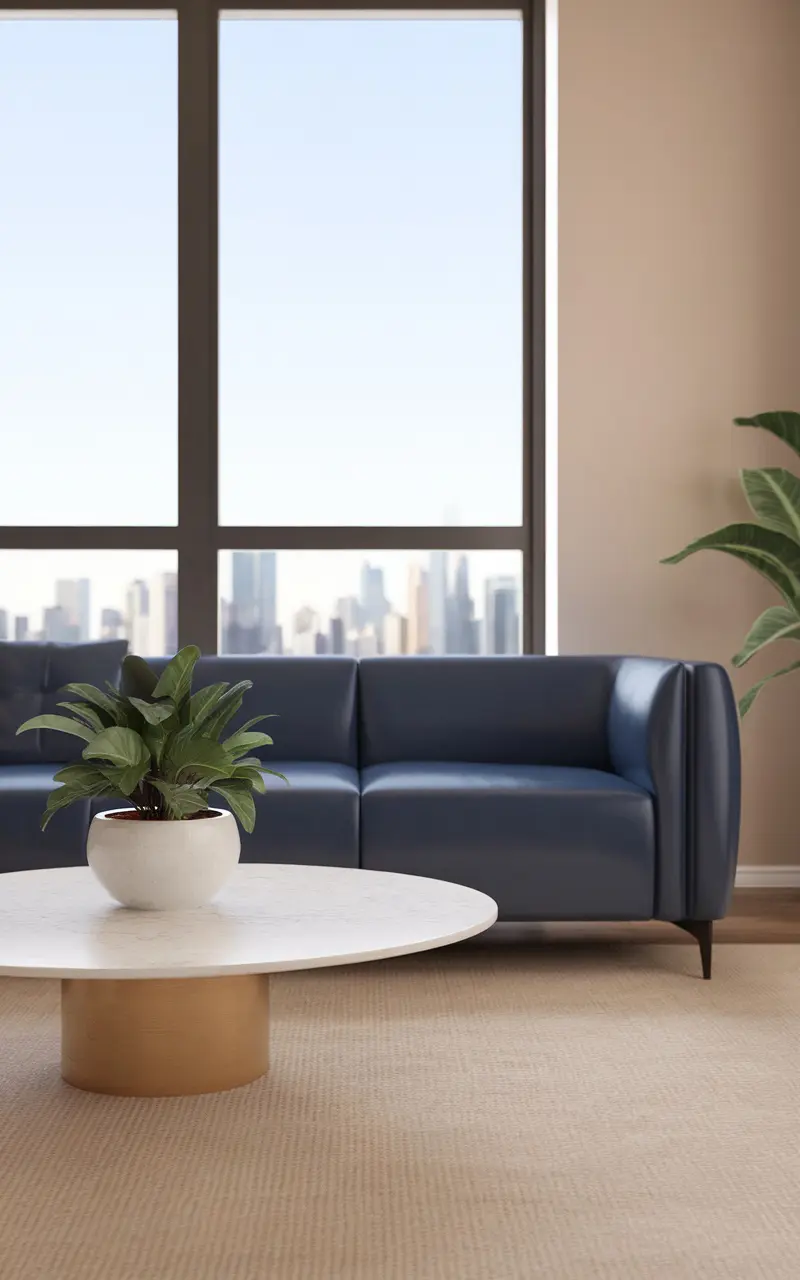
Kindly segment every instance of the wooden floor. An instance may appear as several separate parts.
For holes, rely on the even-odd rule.
[[[671,923],[652,922],[568,923],[523,925],[500,924],[483,937],[462,945],[481,946],[519,942],[529,946],[536,943],[582,944],[598,942],[621,943],[665,943],[698,947],[695,940]],[[728,917],[714,924],[714,944],[753,942],[758,943],[800,943],[800,889],[745,889],[736,891]]]

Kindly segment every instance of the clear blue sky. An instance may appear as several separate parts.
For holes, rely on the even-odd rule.
[[[375,20],[223,22],[221,37],[221,348],[221,514],[224,523],[441,523],[455,512],[464,524],[515,524],[521,520],[521,161],[521,28],[512,20]]]
[[[305,20],[224,20],[221,33],[220,401],[221,517],[224,523],[518,523],[521,515],[521,30],[517,20]],[[16,462],[0,487],[1,523],[170,524],[177,516],[177,30],[172,20],[0,20],[0,431]],[[23,612],[49,597],[54,565],[38,555],[23,576],[10,558],[0,576],[0,604]],[[295,608],[324,584],[325,599],[351,589],[351,569],[343,561],[340,582],[330,562],[287,595],[284,609]],[[80,562],[112,604],[118,604],[134,560],[94,563],[87,554]],[[487,572],[508,570],[508,557],[488,558]]]

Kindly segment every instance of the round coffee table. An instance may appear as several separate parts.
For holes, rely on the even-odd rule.
[[[497,920],[497,904],[480,892],[455,884],[409,875],[329,867],[243,864],[212,904],[196,911],[165,913],[128,910],[114,904],[86,867],[0,874],[0,976],[61,978],[62,1077],[84,1090],[126,1096],[178,1096],[225,1090],[251,1082],[267,1072],[269,1059],[269,973],[382,959],[437,947],[478,934]]]

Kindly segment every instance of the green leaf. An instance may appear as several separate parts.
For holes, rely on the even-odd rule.
[[[191,696],[189,704],[189,721],[197,726],[205,716],[210,714],[219,699],[229,686],[229,682],[220,682],[203,688],[197,691]]]
[[[150,725],[145,723],[141,731],[141,736],[150,754],[153,765],[156,769],[160,768],[164,750],[169,737],[162,725]]]
[[[59,702],[57,705],[69,711],[85,723],[96,732],[100,732],[105,726],[101,717],[97,711],[87,703],[77,702]]]
[[[246,780],[252,789],[262,794],[266,792],[266,785],[259,769],[252,766],[243,766],[237,765],[233,770],[230,776],[234,780]]]
[[[119,711],[119,701],[100,690],[90,684],[80,683],[71,683],[64,686],[63,692],[75,694],[78,698],[91,704],[96,707],[108,717],[108,723],[113,724],[117,722]]]
[[[287,777],[278,771],[263,767],[261,770],[262,775],[265,774],[276,777],[283,781],[287,786],[291,785]]]
[[[100,794],[106,787],[106,780],[100,768],[93,765],[76,763],[64,767],[54,774],[54,780],[63,784],[75,790],[76,794],[91,795]]]
[[[755,515],[768,527],[783,534],[800,544],[800,479],[784,468],[762,468],[758,469],[746,469],[741,472],[742,485],[749,504]]]
[[[108,680],[106,683],[108,695],[115,709],[115,718],[114,723],[120,727],[133,728],[137,731],[141,728],[142,720],[140,715]]]
[[[246,781],[232,780],[228,782],[215,784],[212,789],[226,800],[231,810],[239,821],[246,832],[250,833],[254,830],[256,813],[255,804],[250,786]]]
[[[781,606],[773,606],[765,611],[756,621],[751,628],[740,651],[732,659],[734,666],[741,667],[758,652],[769,644],[782,639],[800,640],[800,615],[796,610]]]
[[[182,784],[192,786],[201,791],[207,791],[212,788],[217,781],[226,781],[233,777],[234,771],[233,766],[225,769],[216,769],[210,766],[198,766],[189,773],[183,773],[182,778]]]
[[[92,742],[84,749],[83,757],[88,760],[92,759],[107,760],[118,766],[130,767],[144,763],[149,766],[150,753],[141,736],[132,729],[113,726],[96,735],[92,735]]]
[[[241,733],[248,731],[256,724],[268,718],[277,718],[277,713],[269,713],[271,714],[260,715],[252,718],[239,727],[236,732]]]
[[[676,564],[695,552],[708,549],[724,552],[748,564],[774,585],[789,605],[800,600],[800,546],[785,535],[756,524],[740,523],[727,526],[694,541],[680,552],[663,560],[664,564]]]
[[[197,733],[194,727],[190,725],[180,730],[168,743],[162,758],[162,770],[169,781],[186,781],[188,776],[202,776],[203,771],[207,772],[212,771],[225,776],[229,774],[232,763],[228,754],[220,744],[209,738]]]
[[[189,645],[181,649],[168,663],[157,682],[151,696],[155,699],[170,698],[179,707],[190,694],[193,671],[201,653],[197,646]]]
[[[72,734],[88,742],[93,742],[97,735],[94,730],[84,723],[58,714],[43,714],[32,718],[23,723],[17,730],[17,734],[33,729],[48,729]]]
[[[788,445],[796,453],[800,454],[800,413],[789,411],[776,411],[759,414],[751,417],[739,417],[734,419],[735,425],[764,429]]]
[[[68,786],[60,786],[48,794],[45,810],[40,820],[41,830],[45,829],[56,812],[74,802],[85,797],[85,793],[74,789]]]
[[[134,696],[129,696],[128,701],[142,716],[148,724],[155,725],[164,721],[174,714],[175,710],[174,704],[170,701],[160,702],[149,702]]]
[[[212,738],[217,738],[223,729],[238,711],[242,704],[244,693],[253,688],[251,680],[243,680],[230,687],[222,696],[210,712],[206,712],[196,723],[195,728],[202,726],[204,734]]]
[[[156,673],[142,657],[132,654],[127,654],[122,661],[122,672],[120,686],[121,693],[128,698],[134,696],[145,699],[151,699],[159,678]]]
[[[267,734],[256,732],[249,732],[239,731],[231,737],[225,740],[222,744],[224,748],[234,759],[238,756],[260,747],[273,745],[273,740]]]
[[[152,780],[152,784],[164,797],[166,807],[170,817],[175,820],[184,818],[191,814],[208,808],[208,803],[206,795],[189,786],[182,786],[163,780]]]
[[[800,659],[786,667],[772,673],[752,686],[743,697],[739,700],[739,709],[742,719],[747,714],[754,702],[765,685],[774,679],[790,673],[800,668]]]
[[[87,777],[80,778],[76,771],[87,766],[69,766],[55,775],[56,780],[69,773],[70,780],[49,793],[44,812],[41,819],[41,829],[45,829],[55,812],[74,802],[88,797],[114,794],[112,789],[104,778],[97,773],[94,778]]]
[[[103,776],[114,790],[127,797],[132,795],[147,774],[150,764],[149,754],[147,760],[128,766],[103,769]]]

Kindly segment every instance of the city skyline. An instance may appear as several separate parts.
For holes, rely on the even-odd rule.
[[[484,575],[482,582],[483,609],[477,608],[468,555],[440,550],[428,553],[426,561],[409,557],[405,593],[388,594],[385,567],[364,558],[352,592],[338,597],[327,609],[320,602],[306,601],[292,615],[288,626],[278,622],[278,552],[240,551],[231,553],[231,596],[221,599],[219,627],[220,652],[229,653],[288,653],[300,656],[343,653],[361,657],[395,654],[501,654],[521,651],[521,605],[519,577],[509,573]]]
[[[228,570],[221,577],[219,624],[220,651],[247,653],[352,653],[363,656],[382,653],[499,653],[520,651],[521,591],[517,553],[458,552],[402,553],[300,553],[247,551],[222,554]],[[0,639],[77,643],[91,639],[127,637],[132,651],[155,656],[177,648],[177,572],[159,570],[116,581],[110,591],[108,577],[97,580],[84,571],[80,576],[52,575],[33,607],[21,612],[4,593],[5,580],[0,574]],[[328,575],[330,597],[291,591],[292,608],[280,603],[284,590],[284,562],[301,554],[337,561],[338,573]],[[37,553],[48,560],[71,553]],[[313,582],[323,576],[317,569]]]
[[[38,610],[28,613],[20,613],[10,610],[0,601],[0,640],[18,642],[49,642],[65,644],[79,644],[94,640],[128,639],[130,651],[147,656],[171,655],[177,648],[177,573],[163,572],[146,579],[135,579],[126,586],[124,610],[103,603],[99,605],[99,628],[96,624],[97,610],[92,610],[92,580],[86,577],[74,579],[60,578],[55,581],[53,591],[54,603],[43,602]]]

